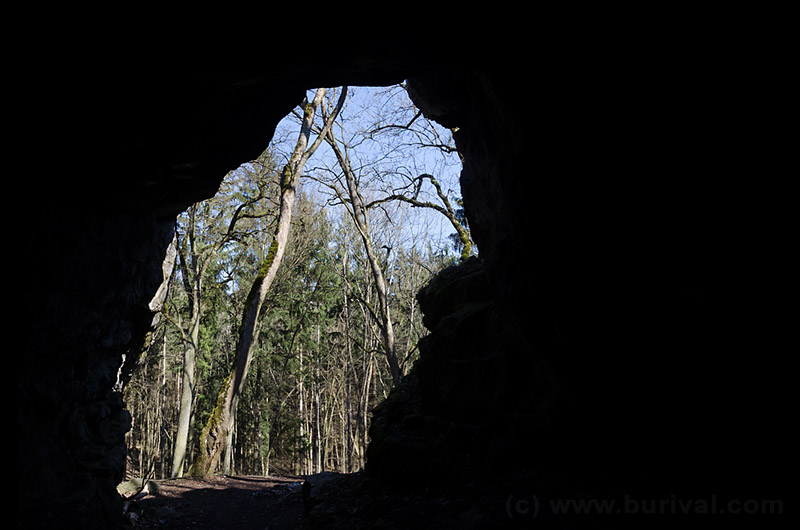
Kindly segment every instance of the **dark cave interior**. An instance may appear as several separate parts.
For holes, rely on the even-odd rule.
[[[507,495],[534,492],[543,497],[629,496],[639,498],[782,499],[788,440],[788,355],[780,336],[786,321],[776,269],[780,210],[773,208],[768,146],[742,80],[753,64],[741,58],[706,63],[693,50],[577,49],[551,54],[529,49],[520,41],[497,47],[460,43],[448,54],[431,54],[421,45],[396,46],[379,38],[369,46],[342,45],[334,58],[301,53],[254,68],[185,62],[160,70],[142,63],[121,68],[75,67],[56,86],[47,106],[48,136],[58,139],[44,162],[54,175],[26,228],[23,315],[24,357],[17,373],[17,491],[20,528],[110,528],[120,522],[120,502],[114,489],[123,474],[128,413],[112,388],[122,356],[134,353],[149,324],[148,302],[160,282],[160,265],[177,212],[214,193],[226,171],[258,155],[279,120],[315,86],[380,85],[408,80],[415,103],[431,118],[459,130],[455,139],[465,160],[461,181],[465,207],[481,257],[443,274],[419,295],[431,334],[411,378],[376,411],[366,473],[372,487],[389,493],[455,491],[470,483],[470,495],[501,499],[499,506],[472,514],[478,528],[504,510]],[[420,484],[420,474],[437,479]]]

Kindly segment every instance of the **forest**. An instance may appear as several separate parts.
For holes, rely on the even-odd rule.
[[[417,343],[426,333],[415,295],[438,271],[477,252],[471,241],[461,202],[458,179],[461,163],[451,131],[425,119],[412,103],[403,84],[390,87],[342,87],[307,91],[306,98],[282,121],[260,157],[229,171],[215,196],[191,206],[177,219],[175,235],[164,260],[164,281],[155,320],[123,397],[133,422],[126,436],[128,477],[165,478],[219,473],[249,475],[304,475],[325,471],[353,472],[364,466],[371,410],[404,378],[418,356]]]

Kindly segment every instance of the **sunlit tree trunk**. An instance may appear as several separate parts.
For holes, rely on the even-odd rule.
[[[344,252],[342,263],[342,295],[344,303],[344,312],[346,359],[345,377],[346,383],[346,419],[347,423],[346,440],[346,472],[352,472],[353,438],[352,415],[352,382],[351,378],[353,370],[353,362],[351,341],[350,318],[350,310],[349,301],[347,293],[347,252]]]
[[[249,292],[242,315],[240,336],[237,344],[234,368],[224,382],[211,415],[200,436],[200,451],[190,471],[191,475],[205,475],[216,469],[225,450],[229,445],[229,434],[232,430],[237,404],[244,385],[258,333],[257,326],[261,306],[276,275],[286,249],[297,188],[302,171],[307,161],[320,144],[344,101],[346,90],[342,92],[337,108],[323,127],[323,131],[314,143],[309,147],[309,139],[317,109],[323,100],[327,89],[318,89],[312,101],[304,101],[300,135],[288,163],[283,167],[280,184],[280,205],[273,240]],[[230,473],[230,459],[226,459],[224,473]]]
[[[299,452],[299,474],[307,474],[306,465],[306,455],[305,450],[306,430],[305,407],[304,399],[305,395],[303,376],[303,352],[300,348],[299,353],[300,373],[298,385],[299,400],[298,403],[298,415],[300,420],[299,429],[299,440],[302,445]]]
[[[166,442],[168,429],[167,428],[166,412],[167,408],[167,389],[166,364],[167,342],[167,334],[164,333],[162,341],[162,371],[161,398],[161,425],[160,448],[160,452],[161,470],[160,475],[162,478],[166,477]]]
[[[184,465],[193,410],[195,391],[196,358],[199,347],[199,333],[201,313],[200,304],[202,285],[203,267],[197,254],[196,241],[196,204],[189,209],[189,223],[187,228],[188,248],[188,258],[185,251],[180,251],[180,261],[184,286],[190,302],[190,314],[187,334],[181,325],[178,326],[182,334],[184,347],[182,378],[178,424],[173,452],[172,466],[170,476],[174,478],[182,476],[184,471]]]
[[[322,434],[321,427],[322,427],[320,386],[319,377],[318,364],[315,367],[315,376],[313,384],[314,414],[314,424],[313,447],[314,462],[315,472],[322,472]],[[319,352],[320,331],[318,324],[317,331],[317,343]]]

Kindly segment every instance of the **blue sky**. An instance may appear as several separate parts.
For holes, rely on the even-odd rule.
[[[437,133],[444,142],[452,144],[451,132],[420,117],[414,123],[415,128],[425,132],[424,136],[395,128],[385,129],[379,134],[365,135],[363,131],[372,130],[379,124],[398,123],[407,124],[416,113],[402,87],[349,87],[347,104],[341,113],[345,123],[344,134],[358,146],[351,153],[354,166],[360,166],[362,193],[368,201],[382,197],[424,172],[435,176],[445,190],[451,190],[451,199],[461,196],[458,181],[461,165],[457,153],[447,154],[433,147],[418,147],[408,144],[433,142]],[[414,208],[404,203],[396,202],[387,206],[388,216],[377,211],[372,221],[373,229],[392,234],[393,245],[430,244],[435,248],[452,246],[448,237],[454,230],[447,219],[441,214],[430,209]],[[328,178],[339,169],[330,148],[324,143],[306,165],[304,173],[320,178]],[[277,127],[272,146],[286,158],[293,147],[299,130],[298,119],[288,115]],[[327,191],[324,186],[310,179],[302,179],[301,189],[323,204]],[[438,203],[432,186],[428,184],[424,195],[419,198]],[[329,94],[338,98],[338,89],[332,89]],[[315,90],[308,92],[309,99],[313,98]],[[342,212],[330,211],[329,215],[337,215]]]

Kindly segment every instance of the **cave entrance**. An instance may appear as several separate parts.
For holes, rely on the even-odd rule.
[[[214,197],[193,204],[178,216],[166,291],[160,318],[152,331],[139,366],[125,390],[125,400],[132,415],[132,429],[126,434],[128,476],[172,477],[200,471],[189,466],[209,449],[206,438],[239,365],[239,376],[227,447],[209,469],[244,475],[303,475],[329,470],[350,472],[364,467],[370,411],[410,369],[418,354],[417,342],[427,333],[414,295],[439,270],[474,253],[462,207],[459,183],[461,163],[451,131],[425,118],[411,101],[405,84],[376,87],[337,87],[321,92],[314,90],[277,125],[272,141],[259,157],[227,173]],[[309,156],[297,170],[289,232],[281,262],[260,307],[249,357],[242,363],[239,345],[255,285],[275,249],[286,185],[285,174],[298,147]]]

